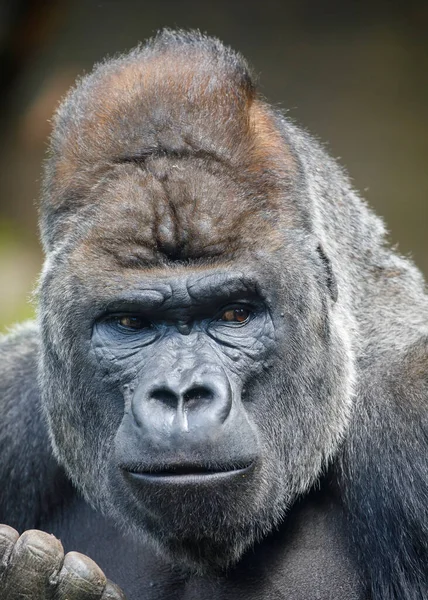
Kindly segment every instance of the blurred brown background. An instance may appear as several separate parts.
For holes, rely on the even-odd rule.
[[[428,1],[412,2],[328,0],[199,1],[195,0],[120,1],[62,0],[0,0],[0,291],[0,331],[13,322],[33,315],[29,300],[42,260],[37,231],[37,205],[41,167],[50,130],[49,119],[59,100],[78,74],[88,71],[93,63],[104,57],[130,48],[162,27],[197,28],[217,36],[243,53],[260,76],[261,89],[268,99],[288,111],[288,115],[324,140],[333,156],[338,157],[352,175],[354,184],[386,219],[393,243],[399,242],[400,252],[413,255],[418,266],[428,273],[427,205],[428,199]]]

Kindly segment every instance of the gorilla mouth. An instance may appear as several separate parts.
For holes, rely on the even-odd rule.
[[[158,482],[186,482],[216,479],[222,479],[240,475],[244,477],[250,472],[254,464],[254,461],[241,464],[206,466],[196,464],[176,465],[172,465],[155,468],[152,467],[146,471],[141,469],[123,468],[127,475],[134,480]]]

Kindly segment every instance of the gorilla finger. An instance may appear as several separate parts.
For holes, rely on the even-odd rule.
[[[5,585],[1,595],[9,600],[22,600],[49,599],[53,597],[58,575],[64,559],[64,552],[61,542],[52,535],[41,531],[33,530],[28,530],[21,535],[17,541],[10,556],[5,575]]]
[[[102,595],[101,600],[126,600],[125,595],[119,587],[108,580],[106,586]]]
[[[71,552],[66,554],[61,572],[59,574],[59,581],[57,590],[55,596],[55,600],[100,600],[106,585],[107,580],[103,572],[93,560],[86,556],[77,552]]]
[[[10,556],[17,541],[19,537],[18,532],[13,528],[6,525],[0,525],[0,578],[5,571],[9,561]]]

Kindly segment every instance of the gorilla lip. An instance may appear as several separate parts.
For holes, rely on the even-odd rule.
[[[146,471],[129,469],[124,469],[127,477],[143,482],[164,483],[188,483],[204,481],[211,481],[233,477],[246,475],[253,469],[254,461],[248,464],[234,467],[230,465],[222,467],[207,467],[199,465],[183,465],[171,466],[163,469]]]

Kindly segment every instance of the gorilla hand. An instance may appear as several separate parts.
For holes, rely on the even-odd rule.
[[[20,536],[13,528],[0,524],[0,597],[4,600],[16,600],[20,599],[43,600],[50,598],[57,600],[125,600],[123,592],[115,585],[108,581],[100,568],[88,557],[75,551],[65,555],[60,541],[53,536],[42,531],[28,530]]]

